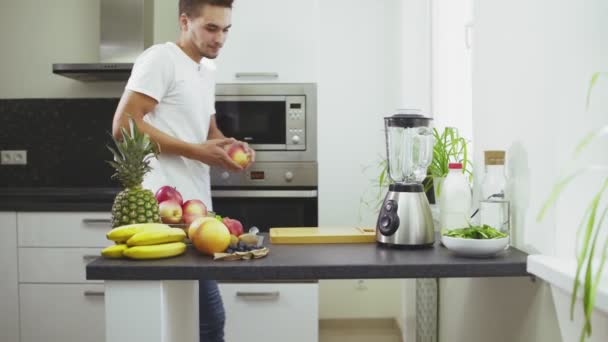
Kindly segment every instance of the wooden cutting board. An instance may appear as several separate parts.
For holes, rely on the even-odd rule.
[[[314,244],[337,243],[372,243],[376,242],[376,237],[375,228],[345,227],[276,227],[270,229],[270,240],[272,244]]]

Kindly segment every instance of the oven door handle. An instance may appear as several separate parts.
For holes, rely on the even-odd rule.
[[[211,193],[212,197],[221,198],[317,198],[318,194],[317,190],[216,190]]]

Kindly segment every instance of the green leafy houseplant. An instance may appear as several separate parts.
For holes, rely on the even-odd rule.
[[[435,140],[433,155],[433,160],[428,170],[430,176],[437,180],[445,178],[449,171],[449,163],[460,162],[463,164],[463,173],[467,174],[471,179],[472,175],[472,162],[468,158],[467,140],[460,136],[457,129],[452,127],[446,127],[441,134],[434,127],[433,132]],[[437,189],[436,193],[439,195],[441,190],[441,181],[434,185]],[[433,184],[425,184],[425,191],[427,191]]]
[[[608,206],[602,202],[608,188],[608,173],[604,179],[599,190],[594,193],[577,230],[577,240],[581,242],[580,251],[577,256],[577,266],[571,300],[570,315],[573,320],[575,306],[579,289],[583,291],[583,310],[585,322],[581,334],[580,341],[584,341],[592,335],[591,318],[595,302],[595,298],[607,258],[608,248],[608,237],[601,244],[598,240],[599,234],[608,228],[604,224],[608,211]],[[538,215],[537,220],[542,220],[546,214],[547,210],[553,206],[567,185],[583,173],[592,169],[590,166],[586,166],[557,181]],[[586,147],[600,136],[608,134],[608,125],[589,134],[575,147],[574,161]],[[587,106],[588,108],[592,90],[601,75],[607,75],[608,73],[595,73],[591,79],[587,94]],[[594,274],[593,261],[599,257],[599,265]],[[583,285],[579,280],[580,274],[584,274]]]

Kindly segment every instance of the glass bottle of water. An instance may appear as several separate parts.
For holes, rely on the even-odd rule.
[[[485,163],[485,174],[481,186],[480,216],[479,220],[481,225],[488,225],[510,236],[509,211],[509,202],[505,196],[506,181],[505,170],[505,151],[484,151]]]

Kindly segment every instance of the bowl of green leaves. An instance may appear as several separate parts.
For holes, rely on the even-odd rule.
[[[464,228],[449,230],[442,234],[442,242],[446,248],[458,255],[472,257],[491,257],[505,250],[509,244],[509,236],[487,225],[481,226],[471,226]]]

